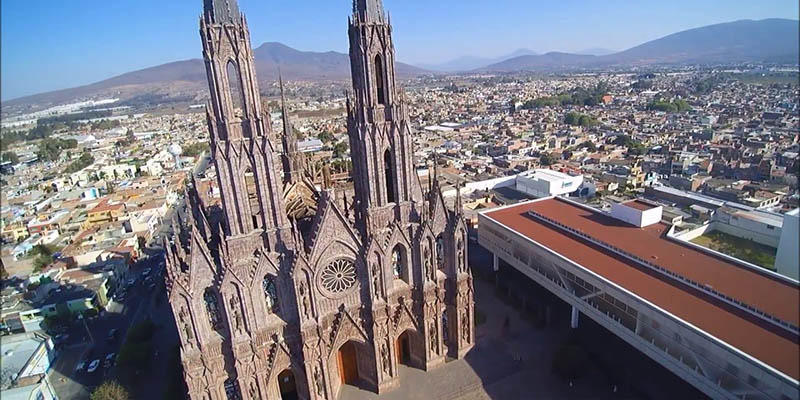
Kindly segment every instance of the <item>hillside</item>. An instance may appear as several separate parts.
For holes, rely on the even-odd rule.
[[[651,41],[621,52],[597,57],[577,54],[549,53],[538,56],[524,56],[514,58],[482,68],[480,71],[499,72],[567,70],[621,66],[667,65],[672,64],[703,64],[751,62],[797,63],[798,57],[800,26],[797,20],[777,19],[768,19],[759,21],[745,20],[707,26],[684,31]]]
[[[205,66],[202,60],[194,59],[169,63],[124,74],[85,86],[38,94],[3,102],[3,107],[23,106],[32,105],[45,106],[73,101],[80,98],[110,96],[125,99],[139,96],[156,94],[170,96],[204,96],[207,89]],[[280,43],[265,43],[254,50],[257,74],[262,82],[277,80],[279,67],[285,79],[318,81],[327,80],[346,80],[350,78],[349,55],[336,52],[309,52],[297,50]],[[407,78],[427,73],[427,71],[402,63],[397,63],[398,77]]]

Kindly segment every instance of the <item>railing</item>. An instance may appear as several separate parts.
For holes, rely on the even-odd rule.
[[[613,251],[646,267],[668,277],[678,281],[733,306],[749,313],[767,322],[787,330],[795,335],[800,335],[800,329],[799,327],[772,315],[766,313],[749,305],[715,290],[707,284],[702,284],[678,274],[672,271],[643,259],[624,250],[587,235],[580,231],[537,213],[529,210],[528,215],[536,219],[547,223],[569,232],[581,238]]]

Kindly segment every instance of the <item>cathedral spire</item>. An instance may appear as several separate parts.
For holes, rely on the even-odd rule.
[[[204,13],[210,23],[219,24],[237,24],[241,21],[241,16],[238,5],[237,0],[204,0]]]
[[[384,23],[384,10],[382,0],[353,0],[353,12],[359,22],[365,22]]]
[[[299,150],[298,142],[292,126],[286,101],[282,77],[279,71],[279,81],[281,97],[281,109],[283,125],[282,145],[283,149],[283,153],[282,157],[284,172],[284,183],[295,183],[302,179],[305,169],[305,160],[303,155]]]
[[[281,99],[281,108],[283,127],[283,141],[284,151],[287,153],[297,151],[297,142],[294,134],[289,115],[285,97],[284,86],[281,74],[279,73],[279,80]]]

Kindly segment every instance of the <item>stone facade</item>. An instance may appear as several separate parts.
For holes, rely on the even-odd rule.
[[[455,212],[447,209],[436,182],[423,190],[413,162],[413,143],[402,92],[395,79],[392,31],[379,0],[355,0],[349,30],[354,92],[348,98],[348,130],[353,160],[354,199],[328,188],[316,189],[303,174],[285,107],[282,145],[277,149],[267,113],[262,110],[246,19],[239,14],[235,0],[206,0],[200,28],[211,97],[207,110],[213,160],[222,194],[221,205],[210,205],[193,184],[186,190],[191,210],[184,224],[175,223],[177,235],[167,246],[168,292],[180,336],[185,377],[191,399],[336,399],[341,386],[347,382],[381,394],[397,384],[399,363],[427,370],[444,362],[446,357],[462,358],[474,343],[472,276],[467,265],[467,235],[459,198]]]

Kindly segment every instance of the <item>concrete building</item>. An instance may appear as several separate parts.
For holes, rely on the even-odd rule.
[[[17,399],[56,399],[55,393],[47,379],[47,375],[57,355],[54,345],[50,337],[40,332],[21,333],[3,337],[2,356],[2,374],[0,374],[0,385],[2,389],[0,396],[4,399],[12,398]]]
[[[800,260],[797,259],[800,252],[798,244],[800,237],[798,231],[798,216],[800,213],[800,209],[796,209],[785,214],[775,264],[778,273],[796,280],[800,277]]]
[[[495,269],[513,267],[572,306],[572,326],[577,327],[581,313],[590,318],[712,398],[717,399],[797,399],[800,352],[796,342],[800,317],[800,290],[796,282],[758,268],[751,268],[730,258],[725,258],[699,247],[693,247],[669,237],[672,226],[662,223],[639,226],[618,223],[610,214],[561,198],[547,198],[488,211],[479,215],[479,243],[494,254]]]
[[[538,198],[562,195],[568,194],[578,190],[583,182],[583,176],[573,176],[549,169],[537,169],[519,174],[516,178],[516,190]]]

